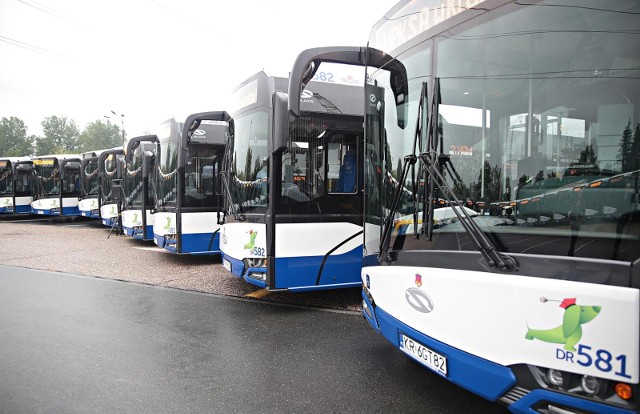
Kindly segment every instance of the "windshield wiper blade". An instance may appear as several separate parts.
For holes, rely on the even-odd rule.
[[[457,197],[454,192],[438,169],[439,161],[439,156],[433,151],[422,153],[419,157],[432,177],[432,181],[452,207],[453,211],[459,219],[461,224],[476,246],[490,267],[495,267],[501,270],[512,271],[518,268],[515,259],[498,251],[490,240],[489,240],[467,212],[464,206]]]
[[[229,213],[233,216],[235,220],[243,221],[244,217],[242,213],[242,209],[240,204],[235,204],[229,187],[228,177],[226,172],[222,171],[218,174],[221,178],[223,189],[223,193],[227,201]]]
[[[422,135],[422,122],[424,107],[424,103],[427,91],[427,83],[423,81],[418,109],[418,115],[416,121],[416,125],[412,153],[404,157],[404,163],[401,177],[398,183],[391,208],[388,215],[383,219],[383,226],[379,249],[378,258],[378,262],[390,262],[389,250],[391,234],[394,220],[402,194],[406,178],[409,172],[409,167],[411,167],[412,177],[412,193],[411,195],[414,207],[414,233],[417,234],[417,218],[418,216],[416,207],[417,197],[415,174],[415,166],[417,159],[416,151],[419,143],[419,139]]]
[[[454,168],[449,157],[445,155],[438,155],[438,148],[443,151],[443,144],[439,128],[439,106],[441,102],[439,78],[435,78],[433,94],[429,116],[429,125],[427,134],[426,152],[420,154],[419,157],[425,167],[428,178],[425,188],[423,215],[423,228],[426,224],[426,236],[428,241],[432,239],[434,219],[434,205],[436,201],[435,192],[436,187],[452,207],[454,213],[467,233],[490,267],[496,267],[502,270],[510,271],[517,270],[518,266],[516,260],[500,252],[486,236],[467,212],[455,193],[442,174],[440,168],[442,160],[446,170],[452,175],[454,181],[463,182]]]

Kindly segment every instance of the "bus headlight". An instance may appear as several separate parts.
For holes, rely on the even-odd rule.
[[[557,387],[562,387],[564,383],[563,373],[559,370],[553,369],[549,369],[546,374],[546,377],[549,383]]]
[[[243,259],[243,261],[245,268],[258,268],[267,267],[267,259],[265,258],[247,258]]]
[[[597,394],[600,389],[600,383],[599,379],[589,375],[585,375],[581,378],[580,387],[586,394],[593,395]]]

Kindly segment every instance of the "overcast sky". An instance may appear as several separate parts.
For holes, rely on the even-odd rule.
[[[47,115],[65,116],[75,121],[81,130],[89,123],[111,114],[111,110],[124,115],[124,127],[130,137],[154,130],[157,124],[173,116],[182,121],[190,113],[213,110],[224,110],[225,99],[237,84],[263,68],[269,75],[286,76],[299,52],[310,47],[341,45],[365,45],[371,28],[398,0],[325,0],[321,1],[257,0],[198,1],[194,0],[0,0],[0,117],[18,117],[27,124],[29,134],[42,134],[41,122]]]

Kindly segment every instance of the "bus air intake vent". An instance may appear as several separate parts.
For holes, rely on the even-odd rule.
[[[500,399],[501,402],[510,405],[514,403],[520,399],[526,396],[530,391],[524,388],[516,386],[512,388],[503,395]]]

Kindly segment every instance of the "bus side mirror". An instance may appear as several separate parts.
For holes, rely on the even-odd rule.
[[[282,92],[275,92],[273,95],[273,122],[272,141],[273,143],[271,152],[274,154],[280,153],[287,149],[287,146],[289,138],[289,126],[290,122],[289,118],[288,99],[288,95]]]

